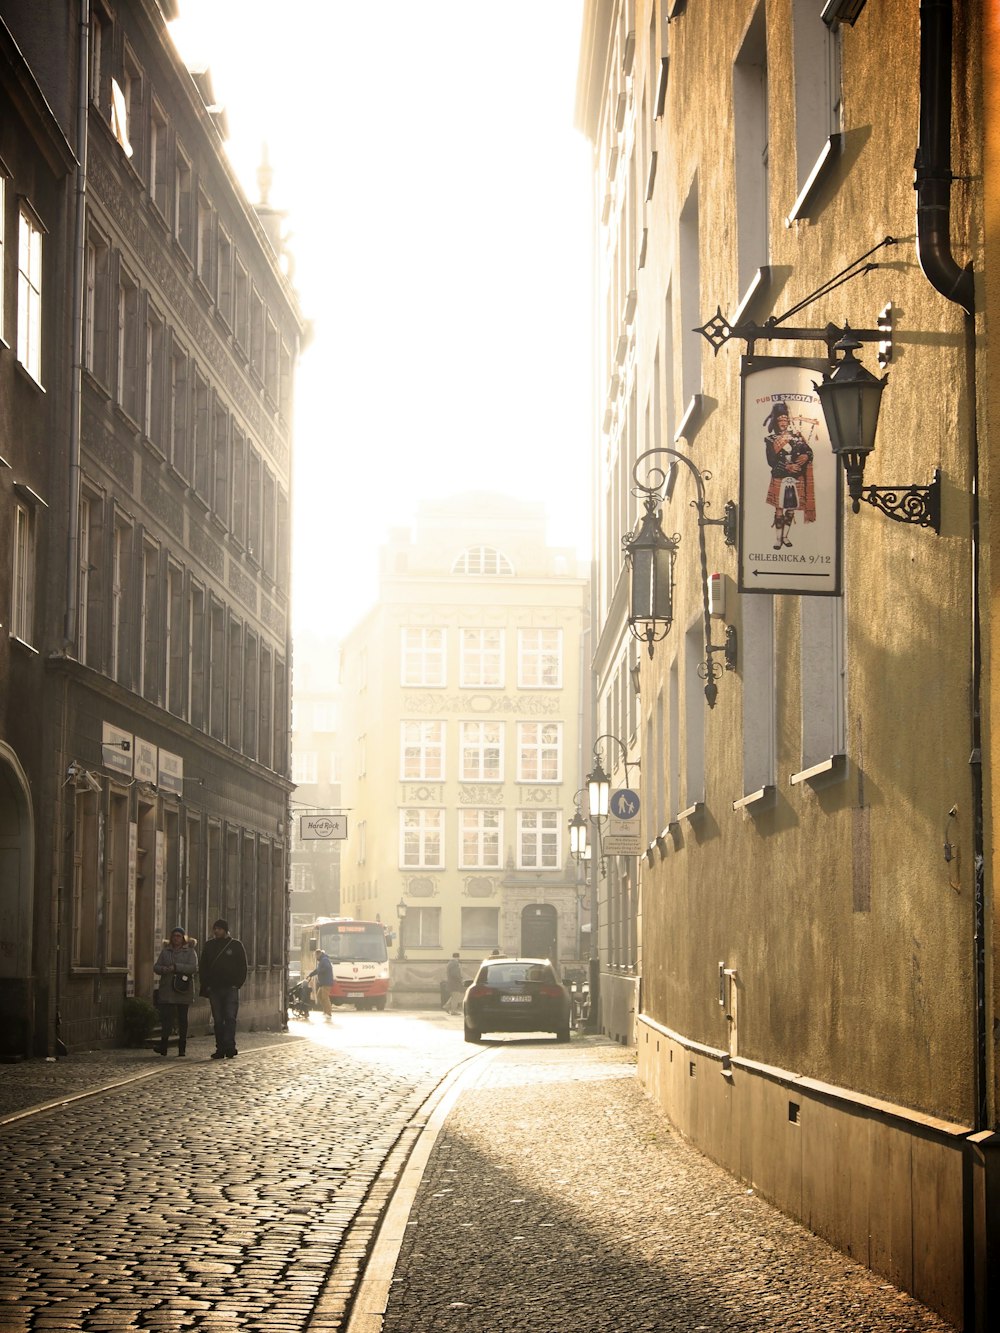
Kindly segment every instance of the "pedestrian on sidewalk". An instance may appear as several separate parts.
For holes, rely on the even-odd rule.
[[[448,998],[446,1012],[453,1016],[460,1011],[465,987],[465,983],[462,974],[459,953],[455,952],[448,963],[446,973],[446,982],[448,989]]]
[[[230,935],[227,921],[218,918],[213,925],[213,938],[206,943],[201,960],[201,993],[210,999],[216,1047],[211,1059],[216,1060],[235,1057],[238,1053],[236,1045],[236,1026],[239,1007],[239,992],[247,977],[247,961],[245,949],[241,942]]]
[[[175,1023],[178,1031],[178,1057],[186,1056],[189,1009],[195,997],[194,975],[198,973],[199,961],[195,948],[196,940],[188,938],[183,928],[176,927],[165,941],[153,969],[160,978],[159,995],[159,1009],[161,1021],[161,1035],[157,1050],[158,1055],[166,1056],[170,1037]]]
[[[324,1015],[326,1023],[332,1022],[332,1008],[330,996],[330,990],[334,982],[333,968],[332,961],[323,949],[317,949],[315,953],[317,967],[307,975],[307,980],[316,977],[316,996]]]

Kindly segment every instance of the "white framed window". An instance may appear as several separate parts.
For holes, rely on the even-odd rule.
[[[498,809],[461,809],[459,813],[459,868],[494,869],[501,867],[503,812]]]
[[[815,172],[823,167],[831,137],[842,130],[841,28],[832,29],[823,22],[818,9],[810,0],[792,0],[792,54],[794,78],[797,199],[790,216],[799,216]]]
[[[801,597],[800,602],[802,732],[801,766],[805,770],[846,752],[846,692],[847,670],[843,602],[841,598]]]
[[[451,571],[456,574],[475,575],[498,575],[511,576],[514,572],[511,562],[504,554],[495,548],[484,546],[466,548],[455,560]]]
[[[460,686],[464,688],[502,688],[504,684],[504,631],[498,628],[469,629],[461,630]]]
[[[41,384],[42,265],[42,230],[23,206],[19,211],[17,359],[37,383]]]
[[[563,630],[556,627],[519,629],[518,634],[518,687],[533,689],[561,689],[563,682]]]
[[[518,782],[561,782],[561,757],[563,724],[559,722],[518,722]]]
[[[440,628],[418,627],[404,627],[401,632],[401,684],[405,686],[443,686],[446,682],[446,631]]]
[[[463,948],[486,949],[496,947],[499,943],[499,909],[491,907],[462,907],[461,912],[461,944]]]
[[[504,762],[504,725],[495,721],[462,721],[460,725],[460,752],[461,780],[467,782],[498,782],[503,780]]]
[[[400,777],[405,780],[442,781],[445,775],[444,747],[445,739],[445,725],[443,721],[403,721],[400,725]]]
[[[437,808],[408,808],[400,811],[400,837],[399,856],[401,868],[433,868],[440,869],[444,867],[444,810]]]
[[[293,751],[292,780],[299,784],[316,784],[318,780],[318,753],[313,750],[303,750],[296,747]]]
[[[764,3],[760,3],[747,32],[733,67],[735,194],[737,234],[738,288],[741,299],[749,292],[751,283],[758,270],[769,263],[769,125],[767,37]],[[817,26],[824,27],[816,13]]]
[[[558,869],[561,864],[561,838],[562,820],[561,811],[551,810],[519,810],[518,815],[518,868],[523,869]]]
[[[314,885],[313,867],[307,862],[293,862],[290,868],[291,875],[290,892],[295,893],[309,893],[313,891]]]
[[[32,644],[35,594],[35,515],[30,505],[14,502],[14,529],[11,603],[11,635],[26,644]]]

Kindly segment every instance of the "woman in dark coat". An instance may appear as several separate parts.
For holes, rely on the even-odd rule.
[[[169,1039],[176,1021],[178,1033],[178,1056],[186,1056],[189,1008],[196,994],[194,977],[198,970],[198,957],[194,947],[196,941],[187,938],[183,928],[177,927],[171,933],[169,941],[165,941],[153,970],[160,977],[159,1006],[161,1017],[161,1037],[157,1052],[162,1056],[166,1056]]]

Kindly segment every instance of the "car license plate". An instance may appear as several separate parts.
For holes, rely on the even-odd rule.
[[[500,997],[502,1003],[531,1003],[531,995],[521,995],[505,994]]]
[[[351,999],[358,998],[364,998],[364,993],[357,991],[355,992],[347,992],[347,998]]]

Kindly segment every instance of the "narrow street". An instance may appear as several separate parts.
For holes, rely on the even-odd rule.
[[[123,1051],[5,1067],[0,1082],[3,1125],[0,1327],[4,1333],[196,1329],[419,1333],[459,1329],[544,1333],[661,1330],[945,1330],[950,1326],[782,1216],[685,1144],[655,1112],[635,1082],[633,1052],[602,1039],[574,1035],[568,1048],[539,1037],[466,1045],[458,1018],[391,1012],[347,1013],[291,1025],[290,1034],[248,1034],[235,1061],[211,1064],[209,1039],[193,1040],[186,1061]],[[58,1104],[41,1114],[9,1118],[45,1102]],[[76,1101],[72,1096],[111,1082],[117,1086]]]

